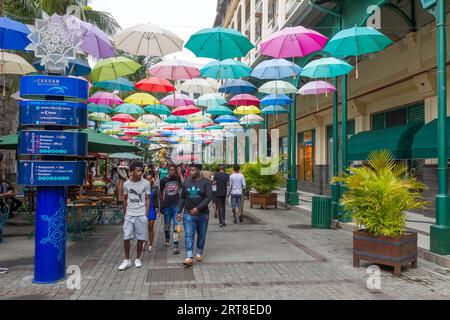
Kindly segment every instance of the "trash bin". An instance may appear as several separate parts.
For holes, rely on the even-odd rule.
[[[327,196],[312,196],[312,205],[311,224],[312,228],[325,229],[330,229],[332,220],[332,201],[331,197]]]

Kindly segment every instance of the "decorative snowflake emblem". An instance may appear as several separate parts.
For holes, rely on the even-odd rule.
[[[60,197],[60,206],[53,216],[45,215],[41,216],[42,220],[48,222],[47,237],[41,239],[40,243],[45,244],[49,243],[53,245],[58,251],[58,258],[59,262],[63,257],[63,254],[65,250],[65,206],[64,199]]]
[[[36,30],[27,37],[31,40],[31,44],[26,48],[34,51],[36,57],[41,58],[41,65],[45,66],[45,69],[49,72],[63,73],[68,66],[70,60],[74,60],[81,44],[83,40],[83,31],[81,27],[76,28],[69,16],[62,16],[55,14],[50,17],[36,20]]]

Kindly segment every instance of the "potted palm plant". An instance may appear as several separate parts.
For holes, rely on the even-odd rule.
[[[361,259],[371,263],[394,266],[394,276],[400,276],[402,266],[408,265],[417,266],[417,232],[405,232],[405,211],[424,207],[428,203],[423,201],[420,193],[427,187],[408,173],[407,165],[394,159],[391,153],[385,150],[371,152],[365,166],[350,169],[350,173],[342,178],[336,178],[332,180],[346,183],[347,190],[342,197],[342,204],[346,213],[352,217],[360,229],[353,232],[353,266],[358,267]]]
[[[253,164],[245,164],[242,169],[247,184],[247,188],[251,188],[256,190],[256,192],[250,192],[250,205],[252,209],[254,205],[259,205],[265,209],[270,206],[277,208],[277,195],[273,191],[280,187],[282,183],[283,177],[278,171],[274,171],[271,163],[265,164],[261,163],[259,160]]]

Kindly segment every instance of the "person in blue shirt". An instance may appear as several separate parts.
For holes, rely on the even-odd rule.
[[[156,178],[153,172],[144,174],[144,178],[149,182],[151,187],[150,192],[150,202],[148,218],[149,222],[148,223],[148,249],[151,253],[153,244],[154,236],[154,225],[155,221],[160,215],[160,200],[159,189],[156,183]],[[144,248],[145,246],[147,244],[144,244]]]

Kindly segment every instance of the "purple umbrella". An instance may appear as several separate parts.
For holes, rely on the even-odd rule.
[[[123,103],[122,99],[116,95],[113,94],[108,92],[96,92],[95,94],[88,99],[88,102],[92,102],[98,104],[104,104],[110,106],[121,104]]]
[[[184,94],[172,94],[168,96],[167,96],[161,100],[160,99],[161,104],[168,106],[173,107],[187,106],[194,105],[194,100],[192,99],[188,96]]]

